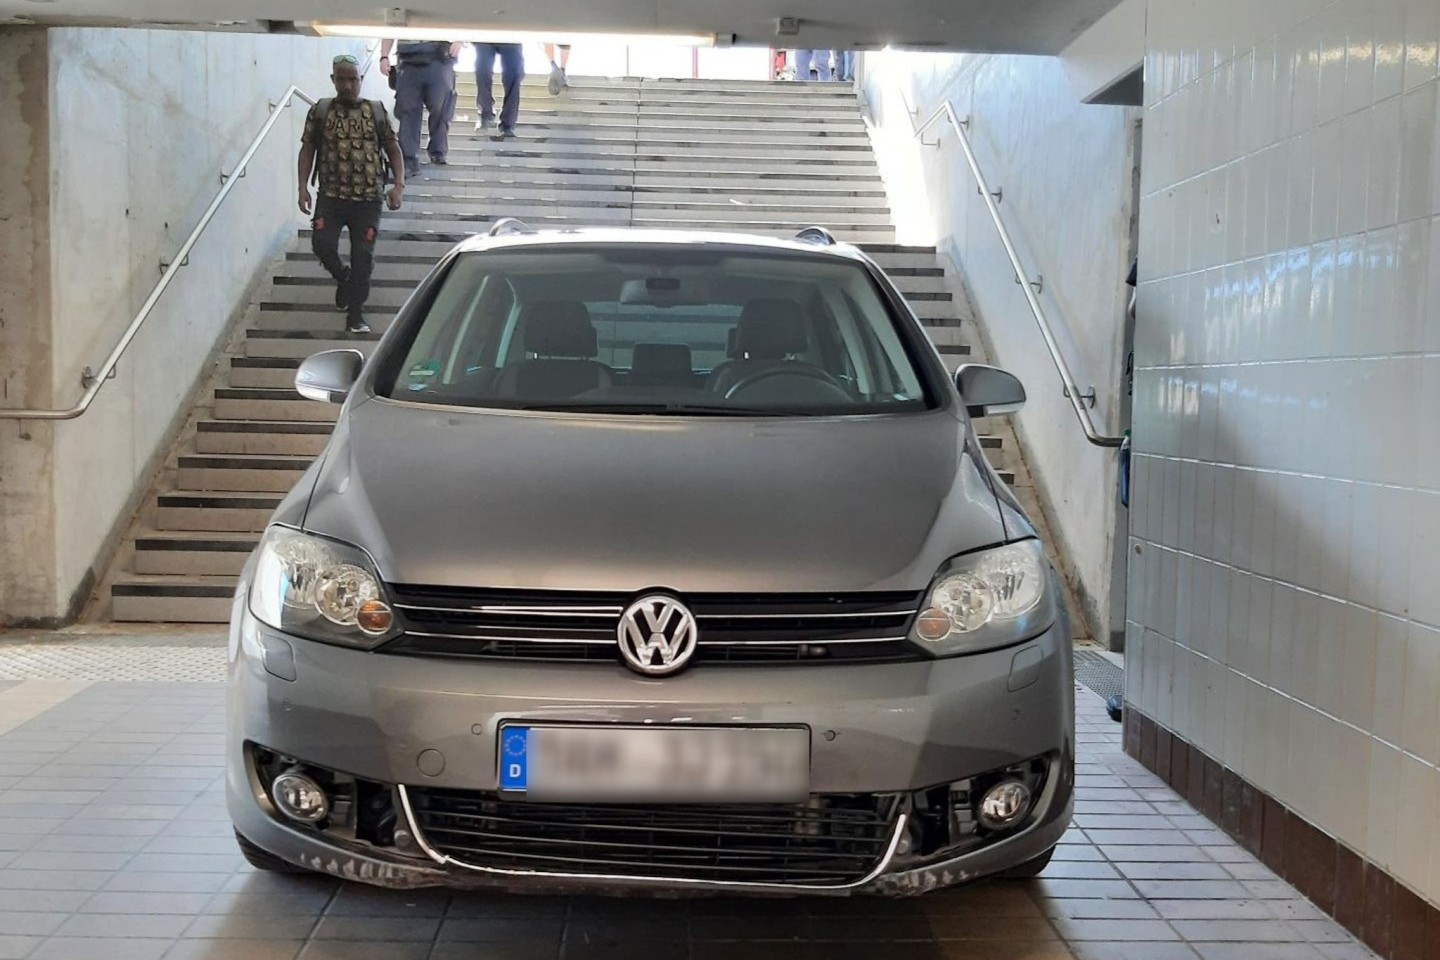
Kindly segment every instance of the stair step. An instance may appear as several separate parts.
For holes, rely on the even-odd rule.
[[[551,113],[524,111],[518,129],[522,139],[562,136],[592,139],[596,142],[645,140],[661,135],[683,140],[710,142],[727,137],[741,138],[754,142],[758,136],[773,142],[801,142],[813,138],[867,138],[869,133],[860,118],[836,114],[797,120],[776,117],[762,112],[747,116],[710,111],[690,115],[667,108],[663,112]],[[472,129],[476,114],[473,108],[457,112],[450,134],[452,146],[463,139],[492,141],[492,131],[477,133]]]
[[[451,165],[524,157],[542,159],[552,163],[589,160],[601,164],[652,170],[678,169],[674,164],[703,163],[705,169],[744,171],[757,167],[778,171],[786,160],[805,164],[801,172],[819,176],[828,167],[879,173],[868,142],[851,146],[840,145],[822,152],[812,145],[778,145],[762,142],[673,142],[661,140],[598,144],[578,138],[523,137],[503,142],[460,139],[453,141],[448,159]],[[423,169],[445,172],[446,168],[421,163]]]
[[[417,265],[431,267],[453,246],[453,242],[437,237],[410,240],[386,236],[377,248],[376,261],[378,267],[394,264]],[[899,246],[892,242],[860,243],[860,249],[887,271],[897,267],[936,270],[936,252],[934,248]],[[286,257],[289,262],[316,263],[318,258],[308,248],[291,250]],[[308,230],[300,232],[300,236],[308,238],[309,234]]]
[[[243,349],[246,357],[269,359],[303,359],[323,351],[335,349],[356,349],[369,356],[381,336],[377,331],[367,335],[351,335],[330,329],[318,330],[281,330],[257,328],[251,328],[246,331]]]
[[[333,423],[338,417],[339,406],[305,399],[292,389],[232,388],[220,388],[215,390],[214,413],[216,418],[222,420],[254,420],[324,422]]]
[[[926,326],[926,332],[933,343],[943,350],[950,347],[958,347],[967,345],[969,333],[959,326],[944,327],[932,326]]]
[[[246,420],[205,420],[198,423],[195,444],[196,452],[201,454],[273,457],[315,457],[322,451],[334,429],[330,422],[309,422]],[[291,361],[298,367],[299,360]]]
[[[434,183],[427,183],[423,188],[405,193],[407,209],[418,209],[483,206],[496,212],[507,212],[510,206],[529,205],[589,211],[594,208],[611,208],[627,211],[633,207],[656,207],[674,209],[702,208],[727,205],[798,212],[821,211],[827,216],[867,212],[889,215],[888,200],[883,196],[857,196],[843,192],[807,195],[782,189],[763,191],[725,188],[690,191],[682,187],[570,191],[520,186],[466,187],[447,192],[434,192]]]
[[[225,623],[229,621],[236,587],[235,578],[193,577],[153,577],[127,576],[112,586],[112,618],[120,622]]]
[[[148,575],[238,576],[260,537],[249,533],[189,533],[163,532],[143,535],[135,540],[135,572]]]
[[[299,480],[312,461],[312,457],[271,457],[199,454],[180,456],[178,485],[183,492],[287,493]]]
[[[280,495],[264,496],[223,494],[167,493],[157,497],[156,525],[162,531],[226,532],[261,532],[284,498]]]
[[[272,309],[270,303],[300,304],[328,311],[336,329],[343,329],[346,315],[334,307],[335,284],[332,279],[329,283],[277,283],[264,293],[266,299],[261,302],[261,310]],[[417,283],[405,284],[388,283],[372,287],[366,306],[367,313],[373,310],[387,310],[394,313],[409,298]]]

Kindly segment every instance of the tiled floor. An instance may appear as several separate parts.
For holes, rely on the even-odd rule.
[[[123,676],[136,676],[142,663],[159,663],[158,676],[174,676],[164,654],[181,651],[189,681],[102,680],[106,638],[0,639],[0,813],[0,957],[48,960],[128,960],[212,958],[243,960],[550,960],[580,958],[727,960],[758,958],[942,960],[1360,960],[1373,956],[1119,750],[1120,731],[1091,692],[1077,687],[1080,798],[1075,825],[1043,879],[1029,883],[989,883],[915,900],[606,900],[382,891],[325,879],[269,876],[249,870],[235,849],[224,807],[221,762],[223,734],[223,640],[189,635],[148,644],[131,636]],[[70,663],[76,679],[59,680]]]

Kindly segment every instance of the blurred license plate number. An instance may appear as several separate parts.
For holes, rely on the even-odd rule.
[[[640,728],[506,725],[501,729],[500,784],[503,793],[539,801],[622,802],[670,801],[777,802],[805,800],[809,792],[809,730],[800,728]]]

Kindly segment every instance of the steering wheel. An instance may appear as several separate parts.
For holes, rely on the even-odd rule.
[[[749,374],[740,378],[725,392],[725,399],[733,399],[741,392],[765,381],[780,377],[796,377],[818,382],[832,389],[846,402],[850,402],[854,399],[838,379],[823,369],[810,365],[784,364],[766,368]]]

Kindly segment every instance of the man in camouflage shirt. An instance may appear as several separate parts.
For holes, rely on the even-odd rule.
[[[343,55],[334,59],[332,77],[337,96],[318,102],[308,114],[298,160],[300,209],[309,216],[312,212],[309,184],[313,172],[318,178],[319,196],[314,205],[312,245],[318,258],[337,283],[336,308],[347,312],[346,330],[354,335],[371,332],[362,312],[369,293],[383,200],[392,211],[400,209],[404,191],[404,162],[395,133],[382,103],[360,99],[361,75],[356,57]],[[351,264],[345,265],[339,254],[340,233],[349,229]],[[385,190],[385,162],[388,158],[393,184]]]

